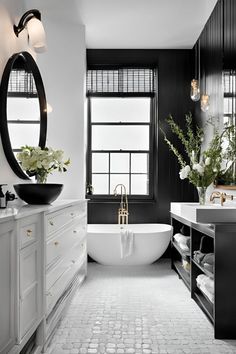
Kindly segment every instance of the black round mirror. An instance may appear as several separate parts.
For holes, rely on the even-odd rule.
[[[0,87],[0,131],[4,152],[8,162],[15,174],[19,177],[25,179],[30,179],[24,172],[16,159],[16,155],[24,145],[45,147],[46,142],[47,124],[47,105],[44,87],[40,73],[36,63],[31,55],[27,52],[21,52],[13,55],[8,61],[4,70]]]

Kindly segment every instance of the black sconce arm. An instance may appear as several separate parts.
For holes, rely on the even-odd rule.
[[[14,31],[17,37],[18,37],[19,33],[25,28],[28,21],[35,17],[36,18],[41,21],[41,15],[40,11],[36,9],[32,9],[32,10],[27,11],[21,18],[19,22],[18,26],[14,25]]]

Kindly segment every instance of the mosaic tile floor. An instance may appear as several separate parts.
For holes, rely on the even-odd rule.
[[[127,353],[142,354],[153,354],[166,353],[213,354],[236,353],[236,341],[231,340],[213,340],[213,327],[192,299],[187,289],[177,275],[172,271],[168,260],[161,260],[154,265],[138,267],[116,267],[104,266],[94,263],[90,263],[88,269],[88,276],[84,284],[76,294],[66,315],[60,323],[46,354],[117,354]]]

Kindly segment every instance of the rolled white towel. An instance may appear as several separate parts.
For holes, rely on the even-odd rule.
[[[190,236],[185,236],[180,233],[176,233],[173,237],[174,239],[182,250],[185,251],[189,251],[189,248],[187,244],[190,239]]]
[[[121,230],[120,235],[120,244],[121,254],[121,258],[124,258],[132,255],[134,246],[134,235],[132,231],[130,230]]]
[[[190,238],[190,236],[185,236],[180,233],[177,233],[173,236],[176,241],[179,242],[186,244],[187,244],[187,243]]]

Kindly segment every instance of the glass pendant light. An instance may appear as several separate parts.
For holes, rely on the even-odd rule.
[[[194,78],[191,82],[191,88],[190,95],[191,99],[195,102],[199,101],[200,97],[200,39],[198,42],[198,51],[197,48],[197,44],[195,47],[195,77],[198,77],[198,79]],[[197,72],[197,67],[198,69],[198,75]]]
[[[209,95],[205,93],[205,95],[204,93],[201,97],[201,109],[203,112],[207,112],[209,110],[210,104],[210,97]]]
[[[206,73],[204,69],[204,76],[205,88],[205,93],[201,95],[200,106],[201,106],[201,110],[206,113],[209,109],[210,105],[210,97],[206,92],[207,92],[206,87]]]
[[[190,94],[191,98],[194,102],[198,101],[200,98],[200,92],[199,81],[195,79],[192,79],[191,84],[191,90]]]

